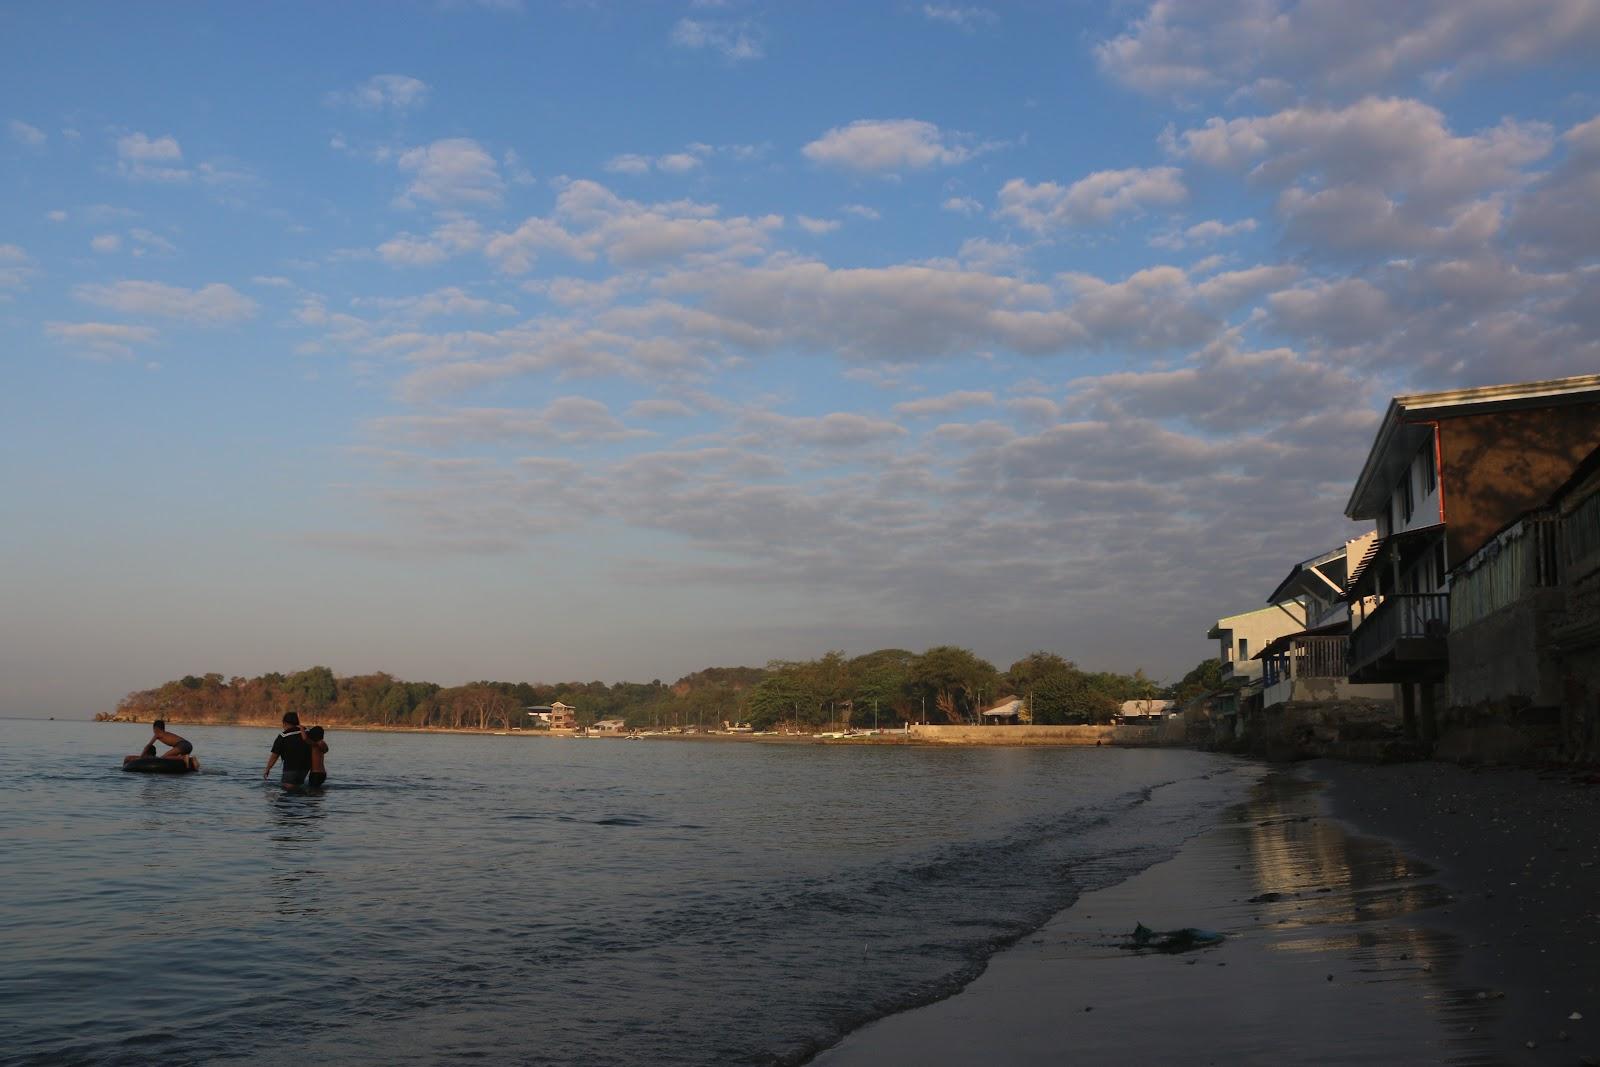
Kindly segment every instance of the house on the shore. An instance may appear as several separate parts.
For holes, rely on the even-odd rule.
[[[596,721],[590,729],[595,732],[615,734],[625,732],[627,722],[623,719],[604,719]]]
[[[1291,702],[1373,700],[1388,702],[1393,696],[1391,686],[1353,683],[1349,680],[1347,663],[1351,628],[1351,607],[1345,592],[1351,571],[1369,554],[1377,537],[1375,530],[1294,565],[1268,598],[1270,604],[1298,600],[1305,608],[1306,628],[1276,637],[1260,650],[1262,686],[1261,705],[1264,709]]]
[[[572,729],[576,727],[575,708],[558,701],[551,705],[545,706],[529,706],[524,709],[536,725],[556,729]]]
[[[1013,725],[1028,721],[1026,702],[1020,697],[1005,696],[992,706],[981,711],[980,722],[985,725]]]
[[[1349,518],[1374,521],[1376,540],[1350,575],[1346,594],[1353,610],[1349,657],[1351,683],[1393,685],[1408,733],[1430,740],[1439,735],[1438,712],[1451,670],[1450,577],[1454,568],[1470,559],[1520,516],[1546,502],[1600,443],[1600,374],[1553,380],[1402,396],[1392,399],[1344,511]]]
[[[1217,619],[1206,636],[1219,642],[1218,658],[1222,665],[1222,676],[1225,681],[1254,682],[1261,678],[1262,664],[1256,655],[1274,639],[1306,628],[1306,607],[1300,600],[1289,597],[1265,607]]]
[[[1524,742],[1540,734],[1557,743],[1569,758],[1600,758],[1600,451],[1598,447],[1542,505],[1518,516],[1450,571],[1449,704],[1454,712],[1500,715],[1504,725],[1515,725]]]
[[[1177,713],[1176,701],[1151,698],[1129,700],[1121,702],[1116,720],[1121,725],[1158,725],[1170,714]]]

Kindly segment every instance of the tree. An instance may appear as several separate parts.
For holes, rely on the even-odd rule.
[[[931,699],[934,706],[950,723],[969,722],[976,713],[980,692],[993,692],[999,677],[993,665],[966,649],[953,646],[939,646],[928,650],[913,660],[910,670],[913,689]]]
[[[1223,688],[1222,662],[1215,657],[1207,657],[1187,673],[1169,689],[1168,696],[1181,706],[1207,693]]]

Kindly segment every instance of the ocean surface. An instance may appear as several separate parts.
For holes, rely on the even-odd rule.
[[[1252,764],[1193,751],[1060,748],[977,749],[330,732],[329,785],[321,795],[287,795],[261,779],[272,730],[177,725],[195,744],[201,775],[124,775],[119,760],[146,743],[148,728],[122,724],[0,719],[0,1035],[0,1064],[286,1063],[797,1064],[869,1021],[947,996],[982,972],[986,960],[1088,891],[1115,884],[1175,853],[1180,843],[1218,823],[1262,773]]]

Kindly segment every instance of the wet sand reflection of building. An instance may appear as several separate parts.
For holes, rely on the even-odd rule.
[[[1320,811],[1316,795],[1321,786],[1271,774],[1254,789],[1238,816],[1258,893],[1248,901],[1271,949],[1284,953],[1339,954],[1348,959],[1356,979],[1370,984],[1401,983],[1425,985],[1425,1001],[1451,1035],[1452,1063],[1485,1062],[1478,1036],[1495,1005],[1491,991],[1456,987],[1454,980],[1461,958],[1461,943],[1429,915],[1453,900],[1433,867],[1408,857],[1390,841],[1355,836]]]

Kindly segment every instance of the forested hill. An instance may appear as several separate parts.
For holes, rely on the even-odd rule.
[[[813,661],[774,661],[763,668],[733,667],[703,669],[671,683],[600,682],[547,684],[483,681],[453,687],[399,680],[385,673],[340,677],[321,665],[289,674],[269,673],[253,678],[191,675],[124,697],[115,717],[145,720],[162,717],[184,722],[277,723],[285,711],[297,711],[307,723],[485,729],[503,729],[527,724],[526,708],[560,702],[573,707],[582,726],[604,719],[625,719],[630,727],[718,726],[725,721],[750,722],[757,730],[787,725],[802,729],[850,725],[894,725],[910,720],[972,722],[981,708],[1011,694],[1029,699],[1036,723],[1102,722],[1109,720],[1122,700],[1162,695],[1199,685],[1205,664],[1165,691],[1137,672],[1132,675],[1084,671],[1058,655],[1039,651],[1001,670],[965,649],[942,645],[919,654],[890,648],[851,658],[835,651]]]

